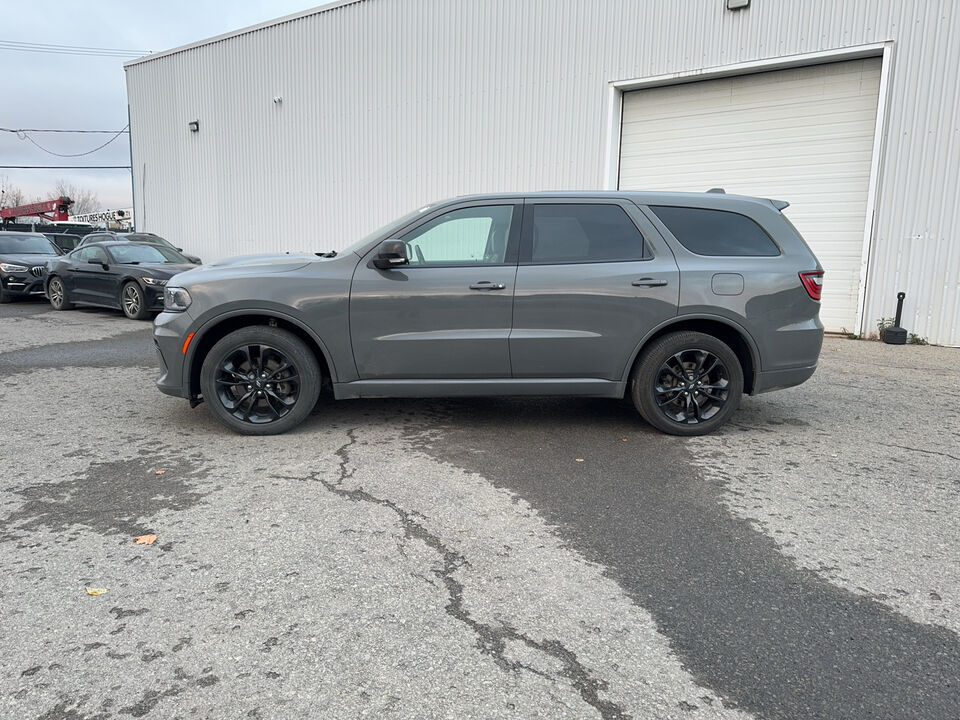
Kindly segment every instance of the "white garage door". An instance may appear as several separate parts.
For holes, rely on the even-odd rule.
[[[726,192],[787,200],[792,205],[785,212],[813,249],[826,270],[821,318],[828,330],[855,329],[869,177],[879,90],[880,61],[879,57],[633,91],[624,94],[619,185],[621,189],[702,191],[721,186]]]

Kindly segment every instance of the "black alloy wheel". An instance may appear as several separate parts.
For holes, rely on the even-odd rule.
[[[706,350],[695,348],[676,353],[662,364],[657,374],[654,390],[658,407],[670,419],[676,422],[694,424],[707,421],[721,411],[729,396],[729,382],[727,368],[718,357]]]
[[[48,297],[52,307],[55,311],[69,310],[73,308],[73,303],[69,300],[65,286],[61,278],[55,276],[49,281],[48,288]]]
[[[635,405],[640,413],[650,424],[667,433],[686,436],[706,434],[717,428],[737,409],[742,395],[743,377],[739,360],[730,348],[717,338],[702,333],[680,332],[667,335],[657,340],[643,352],[634,373],[631,389]]]
[[[268,423],[283,418],[292,410],[300,396],[300,377],[294,363],[279,349],[263,344],[248,344],[239,347],[229,353],[218,362],[215,380],[218,401],[238,420],[255,424]]]
[[[121,291],[121,307],[126,317],[131,319],[142,320],[147,318],[149,314],[144,294],[140,287],[136,282],[130,281],[125,284]]]
[[[316,405],[320,386],[320,371],[312,351],[295,335],[285,330],[266,326],[251,326],[231,333],[215,344],[203,361],[201,372],[201,388],[203,396],[218,419],[232,429],[245,434],[261,435],[282,433],[300,423]]]

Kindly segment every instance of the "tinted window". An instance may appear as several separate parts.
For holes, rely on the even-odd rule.
[[[87,262],[91,260],[95,260],[102,263],[108,263],[108,259],[104,250],[98,246],[88,246],[82,248],[71,255],[76,258],[79,262]]]
[[[527,212],[532,212],[529,247],[525,249],[525,262],[544,264],[605,262],[642,260],[646,257],[643,237],[624,210],[617,205],[597,204],[537,204],[529,207]]]
[[[57,251],[48,239],[42,235],[34,235],[26,234],[22,235],[0,234],[0,253],[19,254],[57,255]]]
[[[777,246],[762,228],[754,220],[738,213],[698,208],[657,206],[650,208],[677,239],[689,250],[700,255],[717,256],[776,256],[780,254]]]
[[[500,205],[465,208],[452,211],[436,217],[420,226],[401,238],[406,243],[410,266],[449,265],[497,265],[505,262],[514,209],[513,205]]]

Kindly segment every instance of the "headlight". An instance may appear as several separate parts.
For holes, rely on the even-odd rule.
[[[0,263],[0,270],[7,272],[24,272],[28,271],[28,267],[14,264]]]
[[[145,276],[141,278],[147,285],[153,286],[157,286],[162,287],[166,285],[167,281],[166,279],[152,278],[154,277]]]
[[[164,291],[164,310],[170,312],[181,312],[187,309],[191,303],[191,298],[186,289],[175,287],[166,287]]]

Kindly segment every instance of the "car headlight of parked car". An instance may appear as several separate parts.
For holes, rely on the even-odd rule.
[[[146,276],[142,277],[142,279],[147,285],[152,286],[164,287],[168,281],[166,279],[162,279]]]
[[[166,287],[164,291],[164,310],[170,312],[181,312],[187,309],[191,303],[191,297],[186,289],[177,287]]]
[[[0,263],[0,270],[7,272],[24,272],[28,271],[28,267],[14,264]]]

